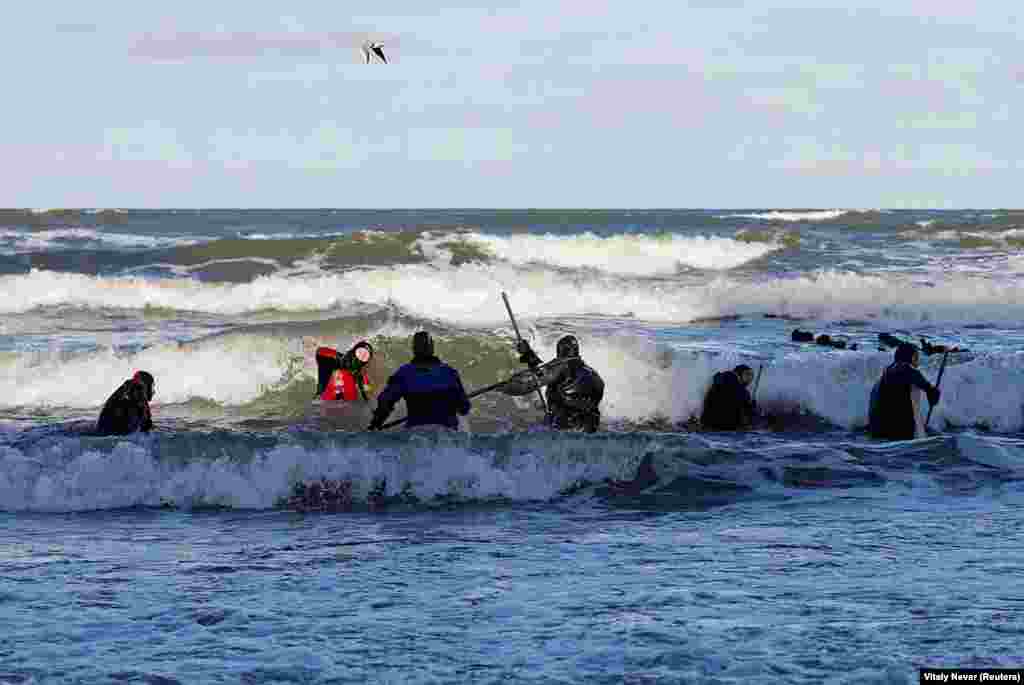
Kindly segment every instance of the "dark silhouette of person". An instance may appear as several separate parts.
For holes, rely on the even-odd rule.
[[[546,421],[552,427],[563,430],[575,430],[587,432],[597,432],[600,422],[600,403],[603,398],[605,384],[598,372],[586,364],[580,356],[579,342],[574,335],[566,335],[556,343],[556,359],[545,365],[524,339],[516,343],[521,362],[530,366],[534,374],[522,374],[502,387],[502,392],[511,395],[524,395],[534,391],[539,387],[546,387],[545,397],[548,410]]]
[[[915,409],[911,395],[912,387],[918,387],[926,393],[929,403],[933,406],[938,403],[941,394],[938,388],[929,383],[918,369],[920,353],[914,346],[908,343],[902,343],[895,351],[893,363],[885,369],[881,378],[874,387],[871,394],[869,414],[869,432],[873,437],[888,440],[908,440],[916,437],[917,427]]]
[[[703,428],[718,431],[729,431],[742,430],[752,426],[756,410],[756,406],[749,393],[748,388],[754,377],[753,371],[749,366],[742,364],[729,371],[716,373],[706,396],[700,421]]]
[[[153,425],[149,403],[155,394],[155,382],[153,376],[145,371],[137,371],[132,377],[124,382],[108,399],[103,407],[96,426],[97,433],[104,435],[125,435],[139,431],[146,432],[150,431]]]

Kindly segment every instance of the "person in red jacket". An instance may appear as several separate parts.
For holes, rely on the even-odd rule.
[[[316,351],[316,359],[318,367],[318,383],[316,395],[319,399],[329,401],[354,401],[360,399],[368,401],[373,388],[366,368],[373,356],[373,347],[365,340],[357,343],[345,354],[339,356],[337,350],[329,347],[319,347]]]

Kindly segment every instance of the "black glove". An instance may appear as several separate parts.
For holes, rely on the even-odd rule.
[[[941,394],[939,389],[933,386],[927,393],[928,399],[930,404],[934,406],[934,405],[938,404]]]
[[[532,349],[527,341],[523,340],[519,340],[517,343],[516,348],[520,355],[519,359],[520,363],[527,364],[532,368],[540,365],[541,361],[534,351]]]
[[[367,428],[368,431],[377,431],[382,429],[384,421],[380,416],[374,415],[374,416]]]

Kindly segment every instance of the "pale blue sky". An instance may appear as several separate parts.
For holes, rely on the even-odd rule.
[[[1019,3],[906,0],[835,5],[701,0],[689,3],[583,0],[472,3],[279,3],[226,1],[197,3],[19,3],[7,9],[0,57],[5,65],[0,206],[223,207],[1022,207],[1024,72]],[[357,46],[367,35],[381,39],[392,64],[363,64]]]

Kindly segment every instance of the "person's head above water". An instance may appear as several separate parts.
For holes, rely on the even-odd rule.
[[[754,375],[752,369],[748,365],[740,364],[733,369],[734,372],[740,380],[743,385],[748,385],[753,381]]]
[[[916,366],[919,362],[919,352],[915,346],[904,342],[899,345],[896,350],[894,356],[896,362],[901,362],[910,364]]]
[[[141,371],[136,371],[132,378],[132,381],[140,384],[146,389],[147,395],[147,400],[152,400],[155,393],[155,378],[148,372],[139,370]]]
[[[559,339],[556,345],[556,354],[558,358],[571,358],[580,356],[580,352],[579,343],[576,337],[572,335],[567,335]]]
[[[434,343],[433,339],[429,332],[425,331],[420,331],[415,333],[412,339],[412,349],[415,358],[425,358],[435,356]]]

